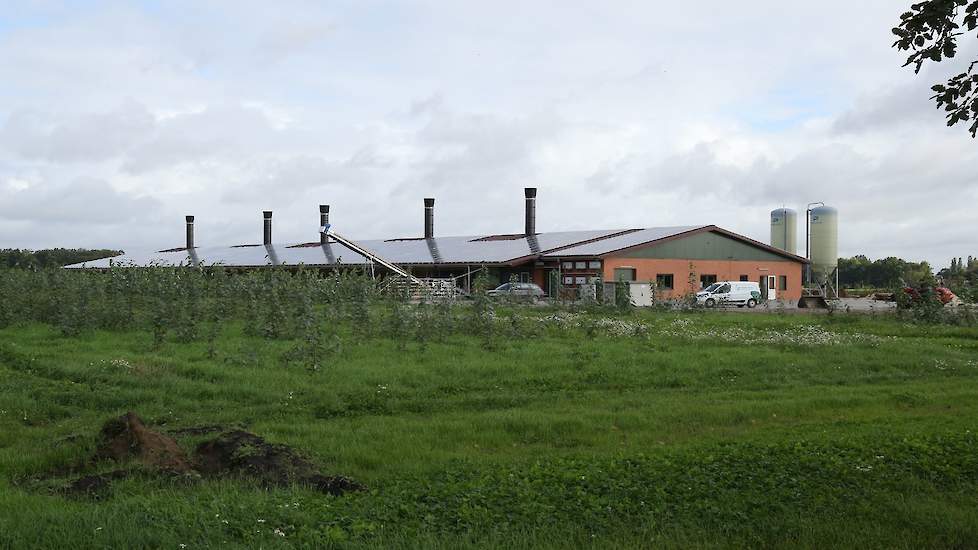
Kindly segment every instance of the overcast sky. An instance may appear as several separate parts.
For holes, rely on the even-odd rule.
[[[183,215],[197,215],[197,246],[261,242],[261,210],[275,211],[275,241],[316,240],[319,203],[331,203],[333,224],[342,234],[361,239],[417,236],[423,231],[422,197],[435,196],[435,234],[458,235],[522,231],[523,186],[538,186],[538,231],[714,224],[768,242],[768,211],[784,205],[803,212],[806,203],[819,200],[840,209],[840,253],[925,259],[940,267],[952,256],[978,254],[978,144],[961,125],[950,129],[927,96],[954,67],[938,64],[915,76],[893,49],[890,29],[909,3],[891,0],[792,2],[778,0],[675,2],[465,1],[209,2],[68,2],[11,0],[0,12],[0,248],[67,247],[157,249],[183,245]],[[978,42],[965,43],[959,61],[978,56]]]

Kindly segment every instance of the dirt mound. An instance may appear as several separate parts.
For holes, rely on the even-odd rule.
[[[188,480],[192,482],[201,476],[216,477],[233,475],[254,478],[266,487],[297,484],[310,486],[323,493],[341,495],[347,492],[365,490],[364,486],[346,477],[324,475],[313,464],[288,446],[269,443],[258,435],[240,430],[226,431],[222,426],[210,425],[170,430],[173,434],[196,435],[217,431],[225,431],[215,438],[201,443],[196,449],[194,460],[190,459],[174,439],[148,428],[133,411],[109,421],[101,429],[97,450],[89,461],[41,476],[37,479],[61,478],[66,474],[77,476],[104,460],[119,462],[134,461],[143,466],[134,470],[118,470],[76,478],[57,491],[67,495],[85,495],[96,498],[109,489],[113,481],[123,479],[136,472],[157,476],[164,475],[176,480]]]
[[[148,467],[174,472],[189,472],[191,468],[190,462],[182,449],[172,438],[147,428],[139,417],[131,411],[124,415],[106,422],[101,431],[99,444],[94,457],[97,460],[108,459],[120,462],[133,458]]]
[[[245,431],[235,430],[221,435],[215,439],[201,443],[195,450],[198,471],[205,475],[217,476],[229,474],[243,475],[257,479],[267,486],[286,486],[292,484],[303,484],[312,486],[323,492],[339,496],[345,492],[365,490],[363,485],[342,476],[326,476],[320,473],[314,465],[300,456],[288,446],[269,443],[259,436]]]

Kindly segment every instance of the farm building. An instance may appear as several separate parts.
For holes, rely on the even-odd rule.
[[[659,298],[667,299],[684,295],[719,280],[759,281],[764,297],[797,300],[801,296],[803,268],[807,259],[713,225],[551,232],[536,232],[536,189],[526,188],[524,233],[462,236],[435,236],[433,230],[433,199],[425,199],[425,232],[423,237],[355,241],[361,249],[405,269],[419,277],[454,278],[459,286],[469,288],[475,272],[486,269],[492,281],[507,282],[513,277],[525,282],[533,281],[549,292],[557,283],[565,287],[579,286],[597,279],[655,282]],[[372,259],[322,233],[319,241],[304,243],[273,243],[271,236],[271,212],[265,212],[264,244],[223,247],[195,247],[193,235],[193,217],[187,216],[187,244],[183,247],[139,255],[126,255],[66,267],[73,268],[106,268],[111,266],[180,265],[215,265],[245,269],[277,265],[325,268],[350,267],[374,267]],[[328,229],[328,207],[321,207],[321,225]]]

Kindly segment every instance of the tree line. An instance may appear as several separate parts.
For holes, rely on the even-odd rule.
[[[913,262],[894,257],[881,258],[874,261],[863,255],[857,255],[850,258],[840,258],[838,266],[840,286],[844,288],[867,288],[890,289],[907,285],[913,285],[933,278],[933,270],[927,261]]]
[[[841,288],[863,288],[892,289],[908,285],[913,286],[942,284],[962,298],[978,298],[978,259],[972,256],[952,258],[949,266],[934,272],[928,262],[911,262],[895,257],[890,257],[872,260],[863,255],[858,255],[850,258],[839,258],[839,280]]]
[[[0,249],[0,267],[31,269],[41,269],[51,267],[58,267],[120,255],[124,251],[104,249],[76,249],[57,248],[33,251],[25,249]]]

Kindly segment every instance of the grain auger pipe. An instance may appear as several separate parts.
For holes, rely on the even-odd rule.
[[[330,225],[328,224],[321,228],[321,232],[327,235],[346,247],[393,272],[428,290],[430,290],[426,283],[394,264],[377,255],[356,243],[331,230]]]

